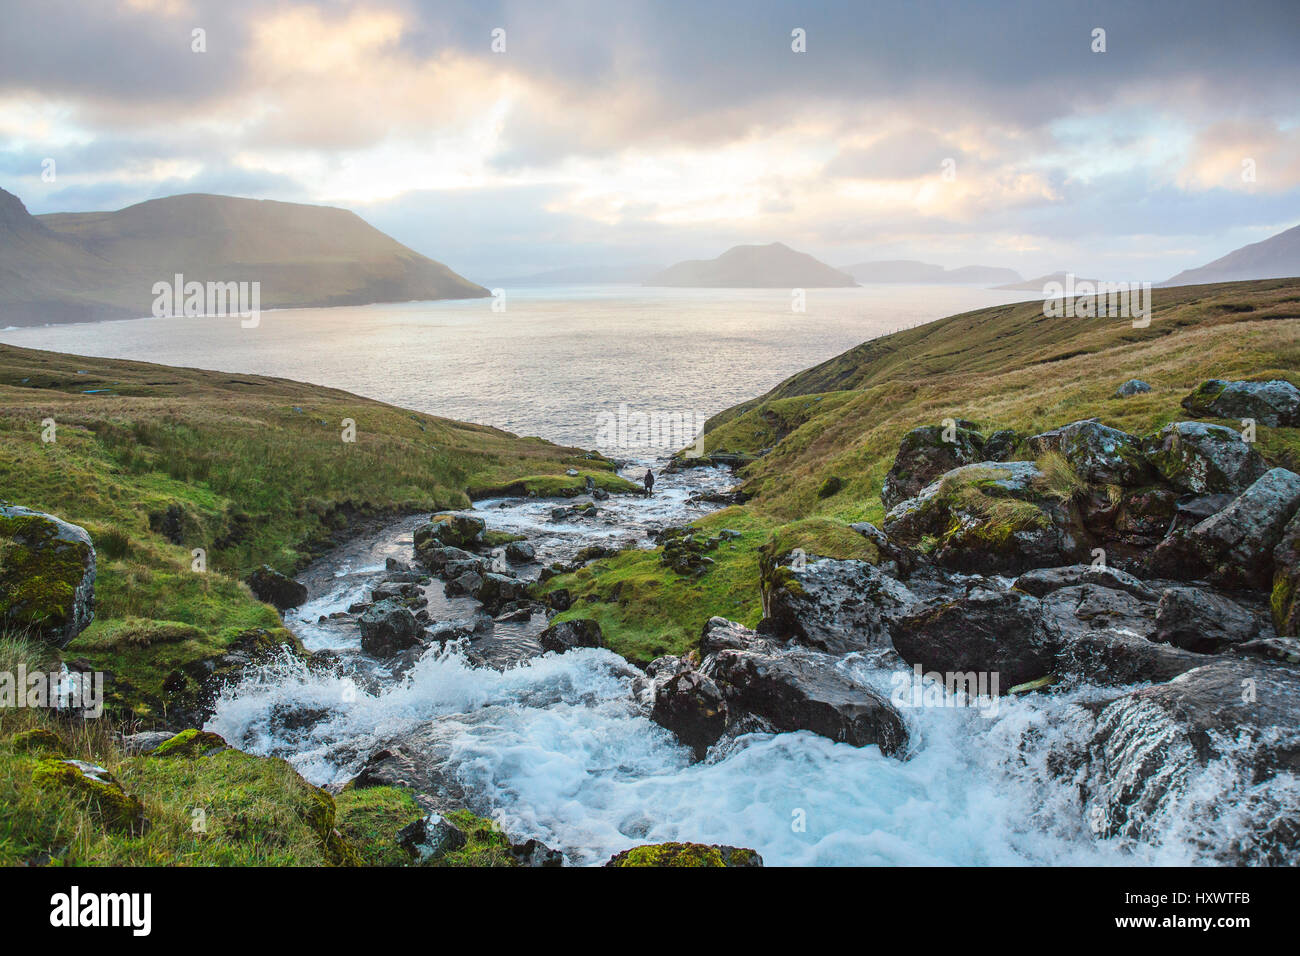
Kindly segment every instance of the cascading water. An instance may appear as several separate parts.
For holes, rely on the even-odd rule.
[[[258,669],[222,693],[208,727],[244,750],[286,757],[309,781],[338,785],[359,771],[368,754],[384,742],[418,733],[481,813],[494,816],[515,839],[534,837],[564,852],[572,864],[598,863],[636,843],[685,840],[753,847],[769,865],[845,865],[1186,864],[1201,861],[1207,834],[1187,824],[1187,811],[1240,798],[1243,775],[1215,765],[1193,772],[1184,789],[1190,802],[1149,823],[1144,841],[1093,835],[1076,781],[1053,762],[1084,745],[1093,723],[1087,704],[1116,697],[1116,688],[1078,687],[1063,693],[1000,699],[995,710],[950,705],[902,708],[912,742],[903,760],[808,733],[751,734],[717,746],[702,763],[639,709],[630,690],[638,671],[610,651],[585,649],[528,658],[505,668],[475,666],[464,641],[427,653],[405,672],[360,680],[289,659]],[[598,537],[644,543],[649,527],[691,519],[703,510],[686,502],[689,492],[723,484],[723,475],[695,472],[664,478],[654,499],[615,499],[605,511],[608,523],[576,530],[546,520],[554,501],[481,502],[477,511],[494,527],[528,532],[548,561]],[[358,598],[383,569],[383,556],[409,556],[410,522],[376,537],[320,568],[313,590],[321,595],[289,622],[311,646],[356,652],[352,631],[312,623]],[[889,697],[901,669],[896,658],[849,655],[840,665]],[[1233,814],[1223,810],[1215,826],[1233,828]]]

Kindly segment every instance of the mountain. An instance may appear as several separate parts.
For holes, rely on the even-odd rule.
[[[948,270],[940,266],[913,260],[881,260],[858,263],[841,269],[862,284],[886,283],[944,284],[951,283],[990,284],[1020,282],[1024,279],[1019,273],[1007,268],[983,266],[969,266]]]
[[[112,212],[68,213],[32,216],[15,195],[0,189],[0,325],[26,325],[150,316],[156,282],[172,283],[178,272],[189,282],[260,282],[260,307],[264,309],[488,296],[488,291],[382,233],[351,212],[340,208],[192,193],[152,200]]]
[[[1201,267],[1183,271],[1160,285],[1166,286],[1199,284],[1258,279],[1300,277],[1300,224],[1262,241],[1244,246]]]
[[[642,285],[707,288],[788,288],[854,287],[858,284],[852,277],[823,263],[809,255],[798,252],[779,242],[766,245],[748,245],[736,246],[712,260],[689,260],[678,263],[644,281]]]

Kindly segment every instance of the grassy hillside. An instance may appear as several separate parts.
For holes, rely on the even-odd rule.
[[[753,500],[698,522],[705,538],[728,526],[743,535],[708,552],[715,562],[703,575],[683,577],[662,566],[658,553],[621,555],[547,583],[547,589],[569,588],[578,600],[565,617],[596,617],[615,646],[641,659],[692,648],[706,619],[716,613],[753,625],[761,615],[757,572],[764,548],[781,552],[795,546],[832,557],[869,557],[870,546],[846,525],[884,517],[879,491],[905,432],[949,418],[974,420],[987,430],[1010,427],[1029,434],[1089,416],[1139,435],[1188,416],[1178,403],[1205,378],[1287,379],[1300,386],[1300,280],[1265,281],[1155,290],[1152,323],[1142,330],[1121,319],[1044,318],[1040,302],[993,307],[959,315],[868,342],[782,383],[765,396],[722,413],[709,422],[704,441],[706,452],[759,456],[739,473]],[[1300,469],[1300,434],[1294,429],[1259,427],[1258,448],[1272,463]],[[1112,397],[1117,386],[1131,377],[1148,381],[1153,391],[1126,399]]]
[[[0,499],[55,514],[89,530],[97,546],[96,619],[63,653],[115,672],[117,701],[142,716],[164,718],[170,700],[186,696],[186,667],[244,641],[261,646],[289,640],[274,609],[255,600],[241,579],[262,562],[291,573],[367,517],[468,506],[470,499],[513,485],[548,490],[581,486],[587,473],[610,491],[629,488],[604,459],[491,428],[417,414],[339,391],[283,380],[78,357],[0,346]],[[192,571],[192,549],[206,551],[207,573]],[[355,421],[355,442],[343,442],[343,419]],[[46,420],[55,422],[54,442],[42,441]]]
[[[30,217],[18,198],[0,189],[0,287],[0,326],[152,315],[154,282],[172,283],[175,273],[197,282],[259,282],[261,309],[488,296],[488,291],[382,233],[347,209],[204,194],[181,195],[152,200],[111,212],[63,213]]]

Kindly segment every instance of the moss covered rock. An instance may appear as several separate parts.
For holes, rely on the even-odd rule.
[[[98,820],[111,830],[142,833],[146,826],[143,804],[139,799],[126,793],[120,784],[107,769],[84,761],[52,758],[41,761],[32,772],[32,782],[38,788],[56,794],[64,794],[87,803]]]
[[[1204,382],[1182,401],[1182,406],[1191,414],[1228,419],[1253,419],[1260,424],[1271,427],[1300,427],[1300,389],[1284,379],[1259,382],[1212,380]]]
[[[1239,494],[1265,473],[1267,465],[1257,451],[1244,441],[1241,435],[1229,428],[1198,422],[1177,422],[1166,426],[1143,441],[1142,449],[1146,457],[1169,483],[1182,491],[1199,495],[1223,493]]]
[[[96,565],[95,550],[90,536],[84,529],[50,515],[15,506],[0,507],[0,620],[11,627],[30,630],[42,639],[61,647],[65,646],[92,622]]]
[[[149,755],[156,757],[177,757],[190,758],[208,756],[226,749],[228,745],[224,739],[215,733],[193,729],[188,729],[175,735],[151,751]]]
[[[761,867],[763,863],[760,855],[754,850],[724,845],[670,842],[636,847],[621,852],[612,857],[604,866],[610,867]]]
[[[893,464],[885,478],[881,493],[882,504],[888,509],[913,496],[937,477],[955,468],[984,460],[984,438],[967,422],[959,422],[949,429],[939,425],[925,426],[911,430],[903,438]]]
[[[35,728],[18,733],[11,738],[10,745],[15,752],[23,753],[44,754],[60,757],[65,756],[65,747],[60,737],[52,731],[42,728]]]

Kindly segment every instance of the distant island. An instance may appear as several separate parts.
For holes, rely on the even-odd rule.
[[[0,188],[0,324],[21,326],[150,316],[156,282],[171,282],[176,274],[198,282],[260,282],[260,305],[262,309],[344,305],[489,296],[489,291],[378,231],[351,211],[340,208],[205,194],[188,194],[146,201],[117,211],[31,215],[18,197]]]
[[[803,288],[854,287],[858,285],[852,276],[831,267],[811,256],[794,250],[779,241],[765,245],[738,245],[712,260],[689,260],[678,263],[645,280],[641,285],[701,288]]]
[[[1029,291],[1043,293],[1049,284],[1056,284],[1064,287],[1067,283],[1067,272],[1059,271],[1022,281],[996,286],[998,290],[1021,291]],[[1073,286],[1082,283],[1091,283],[1095,286],[1100,280],[1085,277],[1075,276],[1072,281]]]
[[[864,284],[894,283],[931,284],[980,284],[987,285],[1023,282],[1023,278],[1017,271],[1007,268],[976,265],[951,269],[915,260],[880,260],[857,263],[841,269],[858,282]]]

